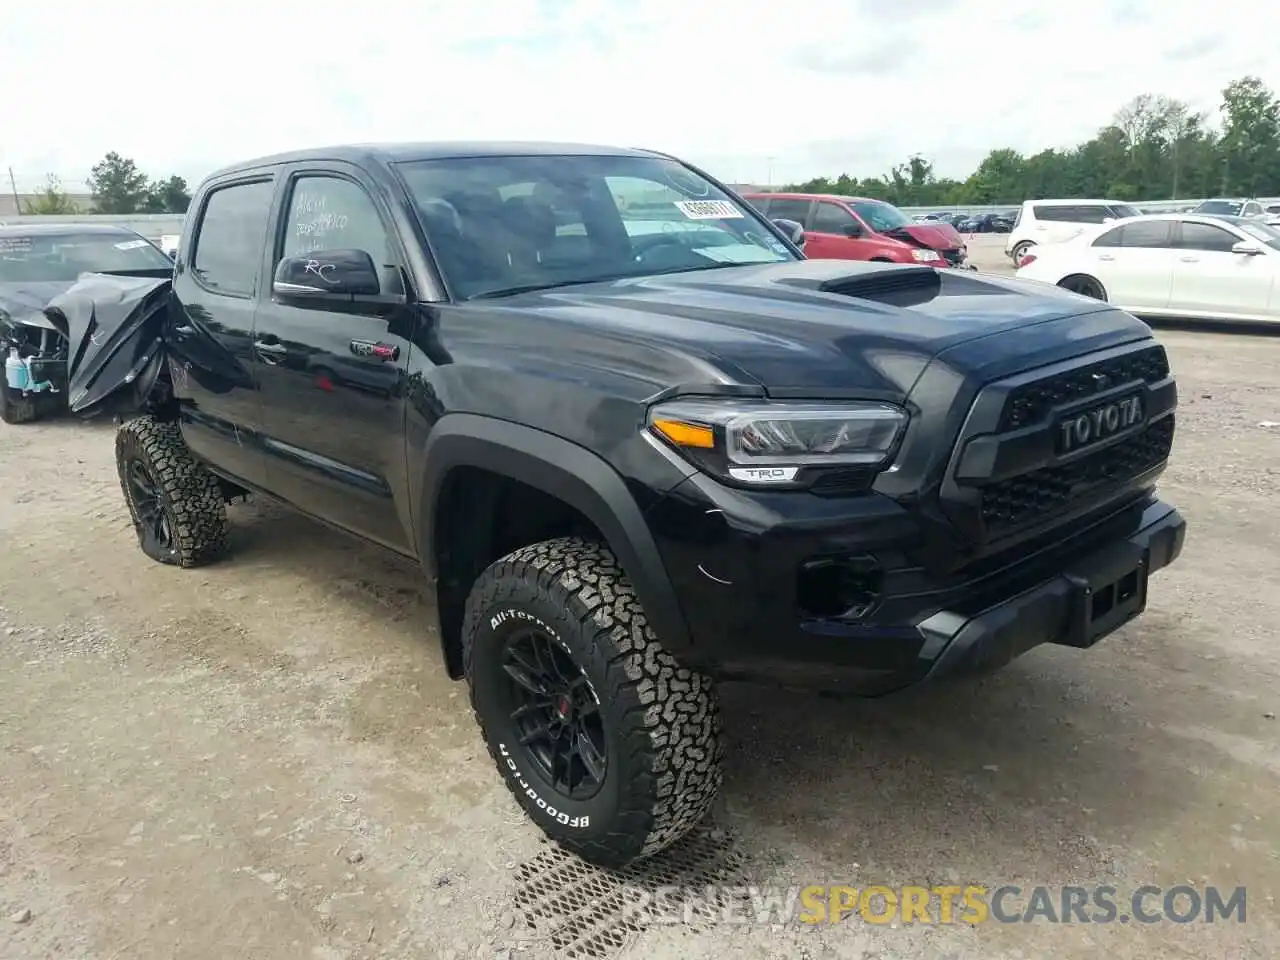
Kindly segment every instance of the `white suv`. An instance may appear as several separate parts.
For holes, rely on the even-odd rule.
[[[1125,202],[1094,199],[1026,200],[1019,209],[1007,241],[1005,252],[1016,266],[1030,248],[1038,244],[1064,242],[1089,226],[1141,215],[1139,210]]]

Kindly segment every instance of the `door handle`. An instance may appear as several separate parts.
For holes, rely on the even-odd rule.
[[[279,363],[286,355],[288,351],[286,346],[278,342],[268,342],[261,340],[255,340],[253,345],[256,351],[264,362],[271,364]]]
[[[1100,254],[1098,259],[1104,261],[1112,261],[1115,259],[1113,255],[1107,254]]]
[[[1199,262],[1199,258],[1195,256],[1191,256],[1182,256],[1179,258],[1181,262],[1192,263]]]

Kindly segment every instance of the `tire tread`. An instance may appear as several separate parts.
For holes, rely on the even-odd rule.
[[[118,429],[116,440],[117,467],[120,484],[136,528],[137,517],[126,478],[126,462],[130,456],[139,456],[147,465],[169,504],[175,518],[174,529],[177,553],[171,562],[185,568],[195,567],[216,559],[226,551],[229,528],[224,497],[216,478],[195,459],[187,448],[177,421],[161,421],[150,414],[126,420]]]
[[[723,750],[720,712],[713,680],[681,665],[662,646],[649,625],[635,592],[612,552],[602,544],[577,538],[559,538],[519,548],[491,565],[478,580],[469,599],[464,627],[464,670],[472,676],[472,638],[486,613],[502,603],[512,584],[532,581],[547,601],[564,605],[594,645],[598,660],[605,663],[606,688],[597,695],[632,704],[623,714],[624,768],[637,774],[623,792],[624,804],[617,812],[615,829],[588,841],[552,835],[560,844],[594,862],[617,866],[653,855],[675,842],[705,817],[721,788]],[[501,765],[495,739],[489,735],[472,687],[472,706],[491,755]],[[503,777],[519,799],[520,795],[509,778]]]

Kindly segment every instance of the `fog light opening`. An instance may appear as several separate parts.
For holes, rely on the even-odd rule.
[[[802,563],[798,571],[796,599],[800,613],[806,617],[820,619],[860,619],[869,613],[881,597],[883,576],[878,564],[873,557],[816,558]]]

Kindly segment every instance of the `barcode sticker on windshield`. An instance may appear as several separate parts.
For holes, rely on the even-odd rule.
[[[15,237],[0,237],[0,251],[21,251],[30,250],[32,246],[32,242],[30,237],[19,236]]]
[[[675,206],[688,218],[697,220],[706,219],[742,219],[744,214],[728,201],[710,200],[703,201],[684,201],[676,202]]]
[[[125,241],[114,244],[116,249],[123,250],[129,250],[148,246],[148,241],[141,239]]]

